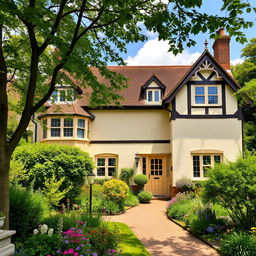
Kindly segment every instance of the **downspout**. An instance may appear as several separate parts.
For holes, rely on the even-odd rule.
[[[37,135],[38,125],[34,118],[35,118],[35,114],[33,114],[31,120],[33,122],[34,126],[34,134],[33,138],[34,136],[33,141],[34,139],[33,143],[37,142]]]

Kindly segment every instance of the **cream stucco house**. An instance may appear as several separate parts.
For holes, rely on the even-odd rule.
[[[121,92],[125,99],[122,103],[122,108],[110,106],[99,109],[90,109],[87,103],[85,92],[81,90],[81,98],[68,103],[64,101],[65,87],[60,87],[55,91],[56,100],[55,105],[48,104],[47,109],[39,117],[47,127],[39,132],[39,141],[49,143],[62,143],[76,146],[89,153],[94,158],[96,167],[95,174],[99,177],[111,177],[117,174],[122,167],[136,167],[136,172],[145,174],[150,178],[146,189],[156,195],[170,195],[170,187],[175,186],[175,182],[184,176],[197,180],[205,179],[207,167],[226,160],[234,160],[242,153],[242,114],[234,94],[239,88],[230,73],[229,46],[230,38],[221,30],[221,37],[214,42],[214,58],[206,48],[198,60],[191,66],[114,66],[108,67],[114,71],[119,72],[128,78],[129,87]],[[60,110],[55,110],[57,105]]]

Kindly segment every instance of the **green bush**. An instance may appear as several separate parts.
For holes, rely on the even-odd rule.
[[[145,189],[144,188],[144,185],[147,184],[148,180],[148,177],[147,176],[142,174],[137,174],[139,175],[136,175],[134,179],[134,183],[138,185],[140,189],[141,190]]]
[[[149,203],[151,201],[152,197],[152,193],[145,191],[141,191],[143,192],[140,192],[137,196],[140,203]]]
[[[46,234],[36,234],[38,235],[33,235],[28,238],[22,245],[22,248],[18,250],[18,252],[14,255],[21,256],[41,256],[52,255],[56,255],[56,249],[60,248],[60,247],[62,243],[62,238],[59,234],[54,234],[50,236]]]
[[[86,175],[93,167],[93,163],[88,154],[75,147],[63,145],[45,144],[36,143],[34,144],[30,144],[18,147],[13,154],[13,160],[23,164],[23,168],[30,178],[19,181],[23,186],[28,187],[32,186],[34,190],[40,189],[44,189],[45,181],[50,179],[55,175],[56,179],[59,180],[64,177],[65,179],[61,185],[59,190],[63,191],[72,186],[65,196],[73,201],[79,194],[81,190],[81,186],[84,184]]]
[[[103,185],[105,182],[111,180],[111,178],[95,178],[94,183],[95,184]]]
[[[131,207],[139,205],[139,201],[137,197],[138,196],[136,196],[131,192],[129,190],[128,197],[125,199],[124,204],[126,206]]]
[[[234,233],[230,235],[229,235],[222,241],[221,246],[221,255],[226,256],[255,256],[256,250],[256,238],[253,236],[246,233],[241,232],[239,233]]]
[[[195,188],[194,184],[191,179],[186,177],[182,177],[182,178],[176,181],[176,187],[182,191],[180,192],[189,192],[194,191],[194,187]]]
[[[101,209],[105,211],[108,214],[117,214],[123,211],[124,209],[123,205],[121,205],[115,201],[108,199],[107,200],[103,200],[101,203]]]
[[[10,188],[10,230],[16,230],[15,240],[22,240],[26,239],[29,234],[32,234],[33,229],[37,227],[41,222],[43,218],[49,214],[49,204],[46,198],[42,194],[38,192],[34,192],[30,190],[27,190],[19,186],[15,186],[11,185]]]
[[[251,154],[247,154],[244,158],[240,158],[236,161],[217,165],[208,172],[209,179],[205,185],[203,196],[206,201],[210,201],[219,204],[231,212],[230,216],[238,228],[247,230],[251,227],[256,225],[256,188],[255,184],[256,180],[256,152]]]
[[[129,186],[130,184],[130,180],[134,173],[134,169],[132,168],[122,168],[120,174],[119,179],[123,181]]]
[[[108,181],[103,184],[103,193],[105,197],[109,200],[114,201],[120,205],[121,206],[123,206],[124,202],[128,195],[129,188],[125,182],[120,180],[114,179]]]
[[[113,229],[113,230],[108,228],[107,226],[101,226],[103,227],[89,229],[86,233],[86,237],[88,237],[92,246],[93,251],[96,251],[98,255],[102,256],[115,255],[117,254],[115,254],[109,253],[109,249],[116,249],[120,240],[120,234],[117,228]]]
[[[82,214],[75,211],[73,213],[72,211],[69,213],[62,214],[58,213],[52,214],[49,216],[43,219],[41,223],[43,223],[54,229],[55,231],[60,230],[65,231],[72,227],[74,227],[78,226],[78,222],[81,222],[85,223],[87,227],[98,227],[102,225],[102,219],[101,215],[97,214],[99,215]]]

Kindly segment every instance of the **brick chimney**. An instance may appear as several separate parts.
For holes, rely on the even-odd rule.
[[[218,37],[215,41],[213,45],[214,54],[214,58],[216,59],[218,63],[222,65],[226,70],[230,70],[230,38],[229,36],[225,34],[224,28],[221,28],[219,31],[220,37]]]

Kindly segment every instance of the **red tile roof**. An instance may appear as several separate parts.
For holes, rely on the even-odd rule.
[[[76,103],[68,104],[70,103],[66,103],[64,104],[52,105],[39,115],[38,117],[41,118],[44,116],[55,115],[64,115],[62,114],[69,115],[75,115],[88,117],[94,119],[94,117],[89,111],[85,110],[77,104]]]
[[[141,88],[153,75],[159,78],[166,87],[164,97],[169,94],[180,80],[187,72],[191,66],[184,66],[181,65],[177,66],[109,66],[108,68],[112,71],[120,73],[128,79],[128,88],[123,89],[120,93],[125,99],[120,105],[127,106],[140,106],[145,105],[145,101],[142,99],[140,97]],[[79,106],[88,106],[88,99],[91,92],[87,89],[81,88],[83,91],[82,97],[78,101]],[[97,77],[99,82],[102,82],[106,84],[109,84],[107,80],[100,75],[98,69],[92,68],[93,73]]]

